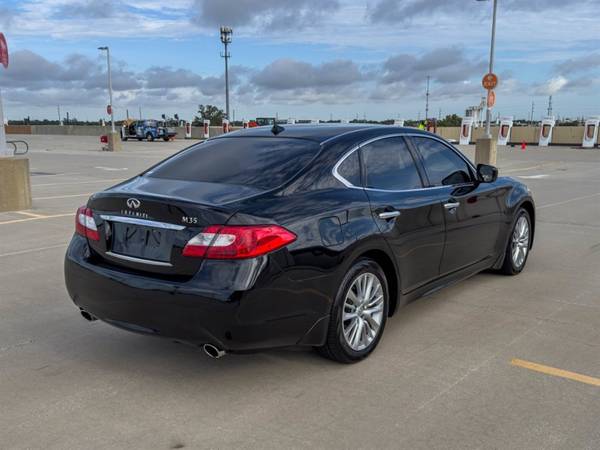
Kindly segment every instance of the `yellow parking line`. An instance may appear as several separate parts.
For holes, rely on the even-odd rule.
[[[85,193],[83,194],[64,195],[58,196],[36,197],[32,199],[34,200],[41,200],[58,199],[67,198],[78,197],[89,196],[93,194],[94,193]]]
[[[30,217],[34,217],[41,218],[46,217],[45,215],[37,214],[25,211],[16,211],[17,214],[20,214],[25,215]]]
[[[69,244],[67,243],[63,243],[61,244],[60,244],[49,246],[32,249],[25,250],[12,252],[1,254],[0,253],[0,258],[3,257],[14,256],[26,254],[30,253],[43,251],[45,250],[54,249],[67,246]]]
[[[600,387],[600,378],[597,378],[568,371],[520,359],[512,359],[511,365],[550,375],[572,380],[591,385]]]
[[[74,213],[67,213],[65,214],[60,214],[50,215],[38,217],[30,217],[28,218],[11,220],[0,222],[0,225],[4,225],[16,223],[27,222],[37,220],[41,220],[61,217],[74,216]]]

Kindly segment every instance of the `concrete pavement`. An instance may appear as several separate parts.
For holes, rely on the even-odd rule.
[[[336,365],[309,351],[283,350],[211,360],[197,349],[163,340],[131,334],[98,322],[83,321],[65,291],[62,269],[63,255],[74,228],[74,211],[94,192],[133,175],[188,144],[188,142],[125,142],[123,153],[102,153],[97,138],[53,136],[26,136],[32,148],[30,157],[33,209],[18,213],[0,213],[0,447],[5,448],[296,448],[300,447],[442,449],[506,448],[523,449],[600,449],[600,387],[563,376],[559,369],[600,380],[600,150],[578,150],[565,147],[498,148],[499,173],[525,180],[534,192],[538,210],[535,246],[524,272],[515,278],[485,273],[408,305],[389,321],[377,352],[365,361],[351,366]],[[544,373],[510,363],[516,358],[549,367]],[[465,153],[472,158],[475,149],[466,146]]]

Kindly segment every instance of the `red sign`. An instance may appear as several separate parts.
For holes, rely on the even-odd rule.
[[[488,90],[487,101],[487,106],[488,108],[492,108],[494,105],[496,100],[496,96],[494,91],[492,90]]]
[[[484,76],[482,80],[482,84],[485,89],[490,90],[495,89],[498,83],[498,76],[493,73],[489,73],[485,75]]]
[[[112,111],[112,109],[111,105],[107,105],[107,109],[106,107],[107,113],[109,115],[111,115]]]
[[[6,40],[3,34],[4,33],[0,33],[0,63],[6,68],[8,67],[9,61],[8,48]]]

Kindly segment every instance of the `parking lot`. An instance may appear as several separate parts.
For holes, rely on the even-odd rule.
[[[200,349],[122,331],[102,323],[84,321],[64,288],[62,260],[74,228],[74,212],[92,193],[126,179],[185,146],[190,142],[126,142],[121,153],[100,152],[97,137],[21,136],[29,141],[33,210],[0,214],[0,448],[291,448],[295,447],[445,449],[495,448],[600,449],[600,149],[499,147],[498,162],[501,176],[511,176],[528,183],[538,206],[535,243],[525,271],[517,278],[485,273],[407,305],[388,322],[381,344],[369,359],[349,367],[330,362],[307,350],[281,350],[209,360]],[[474,147],[462,148],[472,159]]]

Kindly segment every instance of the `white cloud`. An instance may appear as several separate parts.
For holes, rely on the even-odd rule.
[[[216,26],[224,20],[235,26],[235,62],[244,52],[245,62],[253,67],[232,67],[232,101],[245,110],[269,108],[271,104],[317,110],[334,104],[371,110],[375,114],[387,114],[395,103],[415,114],[423,101],[425,76],[432,76],[432,101],[459,114],[466,104],[476,103],[483,92],[478,81],[485,70],[489,40],[490,4],[473,0],[382,0],[339,0],[329,3],[318,0],[240,0],[232,3],[215,0],[108,0],[101,2],[86,0],[22,0],[15,8],[0,7],[0,24],[9,25],[9,44],[16,42],[13,48],[31,49],[30,55],[13,51],[12,72],[0,73],[0,83],[12,105],[50,105],[62,101],[93,105],[106,103],[104,61],[83,56],[38,58],[42,52],[34,43],[43,39],[45,49],[55,44],[50,54],[62,54],[61,46],[79,41],[93,50],[99,38],[112,37],[111,50],[149,37],[172,43],[176,53],[179,38],[205,39],[208,34],[216,44]],[[597,2],[590,0],[507,0],[499,3],[496,67],[501,72],[498,103],[530,104],[530,95],[569,94],[569,107],[598,105],[598,96],[576,96],[585,91],[586,78],[597,86],[600,67]],[[161,61],[134,57],[131,67],[114,60],[116,98],[123,106],[136,104],[169,105],[222,102],[224,85],[220,64],[200,74],[189,67],[198,67],[197,61],[177,67],[153,66]],[[540,14],[539,6],[551,7],[548,13]],[[396,12],[410,11],[402,17],[395,17]]]
[[[554,95],[562,89],[569,84],[569,80],[562,76],[557,76],[541,83],[536,83],[533,87],[533,91],[536,95],[545,96]]]

